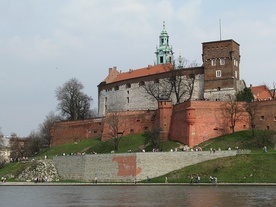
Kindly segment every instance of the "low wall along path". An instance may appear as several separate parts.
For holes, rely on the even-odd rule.
[[[145,180],[147,176],[151,178],[160,176],[187,166],[195,164],[208,160],[224,157],[234,156],[238,153],[234,150],[230,151],[216,151],[214,154],[207,151],[187,152],[154,152],[138,153],[104,154],[83,155],[75,156],[57,156],[53,158],[54,164],[61,178],[71,180],[76,180],[90,182],[96,178],[100,182],[131,182]]]

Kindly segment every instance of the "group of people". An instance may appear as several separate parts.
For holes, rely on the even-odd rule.
[[[210,178],[209,178],[211,183],[217,183],[217,177],[214,177],[210,176]],[[200,179],[201,179],[199,175],[198,174],[195,178],[195,183],[200,183]],[[190,177],[190,183],[194,183],[194,178],[192,174]]]
[[[6,177],[2,176],[1,181],[3,183],[7,182],[6,181]]]
[[[200,177],[198,174],[195,178],[195,182],[198,183],[200,183]],[[190,178],[190,183],[194,183],[194,178],[192,174]]]
[[[45,176],[43,177],[38,177],[34,178],[34,182],[36,183],[41,182],[47,182],[48,180],[49,179]]]
[[[211,183],[215,183],[216,185],[217,181],[217,177],[214,177],[210,176],[210,181]]]

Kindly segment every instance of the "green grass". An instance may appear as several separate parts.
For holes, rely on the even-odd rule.
[[[253,138],[252,131],[240,131],[233,134],[224,135],[207,141],[200,144],[198,145],[204,149],[202,150],[210,150],[208,149],[213,148],[217,149],[220,148],[221,150],[225,150],[229,147],[231,147],[231,149],[235,149],[235,147],[239,147],[239,149],[250,149],[253,153],[258,153],[262,152],[263,146],[267,146],[269,150],[274,149],[275,145],[273,142],[273,136],[275,136],[275,132],[273,131],[265,130],[267,131],[261,131],[255,130],[255,135]]]
[[[266,130],[268,131],[255,131],[255,137],[253,137],[251,131],[242,131],[231,134],[218,137],[204,142],[199,145],[204,150],[208,150],[211,148],[226,150],[229,146],[233,149],[237,146],[241,149],[250,149],[252,153],[248,155],[238,155],[234,157],[227,157],[208,161],[187,167],[156,178],[152,178],[151,182],[158,183],[164,183],[166,175],[170,183],[189,183],[191,174],[195,178],[197,174],[201,177],[201,182],[205,183],[209,182],[209,176],[218,176],[218,182],[235,183],[276,183],[276,151],[274,151],[275,145],[275,132]],[[99,137],[93,139],[89,138],[76,143],[69,143],[52,147],[39,153],[38,155],[33,158],[40,159],[46,155],[50,158],[56,155],[75,153],[84,153],[89,154],[94,152],[101,153],[109,153],[114,149],[113,140],[101,141]],[[153,147],[144,145],[144,141],[145,137],[141,134],[132,134],[121,138],[119,149],[114,153],[126,153],[129,149],[133,152],[140,152],[143,148],[147,151],[151,151]],[[0,176],[11,174],[17,174],[27,167],[29,163],[9,163],[0,170]],[[161,142],[160,147],[163,151],[169,151],[179,146],[180,143],[172,141],[164,141],[166,142]],[[268,153],[263,153],[263,147],[265,144],[268,148]],[[68,182],[76,182],[74,181],[65,181]],[[13,182],[13,179],[8,180]]]
[[[195,165],[189,166],[177,171],[174,171],[166,175],[162,176],[152,179],[151,182],[158,183],[164,183],[165,179],[165,176],[168,178],[168,183],[190,183],[190,179],[191,175],[195,178],[198,174],[201,178],[201,183],[208,183],[210,175],[214,177],[215,175],[218,179],[218,182],[225,183],[276,183],[276,153],[272,153],[260,154],[238,155],[234,157],[230,157],[222,158],[214,160],[206,161]]]
[[[63,153],[67,154],[74,153],[76,154],[85,152],[86,154],[90,154],[94,152],[99,153],[109,153],[114,150],[114,144],[112,139],[104,141],[101,141],[100,138],[95,138],[93,139],[89,138],[76,143],[69,143],[61,145],[51,147],[51,148],[38,154],[35,158],[42,159],[46,154],[50,158],[57,155],[62,155]],[[119,144],[119,149],[114,151],[117,153],[126,153],[129,149],[133,152],[141,152],[142,149],[145,149],[147,151],[151,151],[152,147],[148,145],[145,147],[144,142],[145,137],[141,134],[132,134],[122,137]],[[161,142],[160,146],[164,151],[168,151],[172,148],[179,146],[179,142],[169,141],[164,141],[166,142]]]

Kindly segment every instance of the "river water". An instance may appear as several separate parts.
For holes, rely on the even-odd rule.
[[[0,207],[86,207],[95,206],[100,207],[111,206],[115,207],[148,206],[165,206],[210,207],[243,207],[266,206],[264,207],[276,206],[276,187],[268,186],[266,187],[256,186],[184,186],[0,186]]]

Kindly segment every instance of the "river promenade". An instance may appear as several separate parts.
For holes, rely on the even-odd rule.
[[[98,183],[96,184],[84,182],[69,183],[55,182],[45,182],[41,183],[27,182],[7,182],[5,183],[1,183],[0,186],[276,186],[276,183],[192,183],[194,184],[188,183],[135,183]]]

